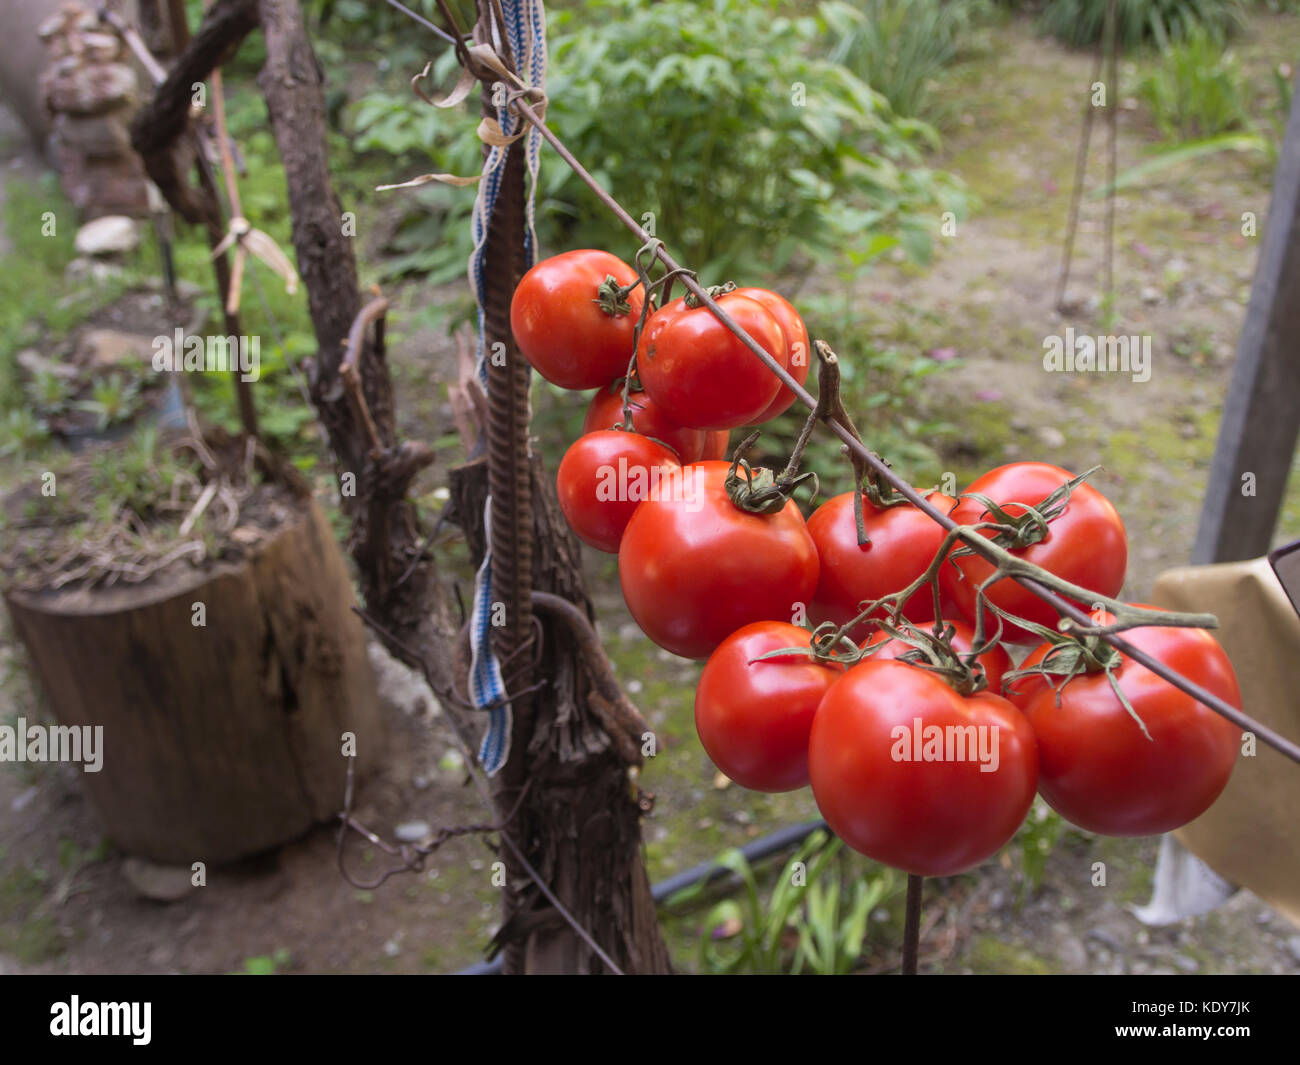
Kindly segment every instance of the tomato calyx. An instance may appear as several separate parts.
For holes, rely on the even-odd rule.
[[[819,481],[815,472],[800,473],[787,467],[779,476],[766,467],[753,468],[744,456],[760,434],[756,431],[736,448],[730,468],[724,481],[724,489],[731,502],[740,510],[754,514],[775,514],[783,510],[790,501],[797,489],[808,483],[813,485],[812,499],[819,493]]]
[[[1072,491],[1103,467],[1098,465],[1062,484],[1036,505],[1015,502],[1002,505],[981,493],[967,492],[961,498],[972,498],[982,505],[995,521],[990,525],[998,530],[991,539],[996,544],[1009,550],[1023,549],[1045,539],[1049,531],[1049,524],[1067,508]],[[972,548],[964,545],[953,552],[953,558],[976,554]],[[1024,513],[1015,516],[1006,511],[1007,506],[1024,507]]]
[[[597,297],[591,301],[596,303],[603,313],[611,317],[622,317],[631,314],[631,305],[627,297],[641,283],[640,279],[625,286],[621,285],[614,276],[609,274],[597,287]]]
[[[936,675],[964,697],[988,689],[988,678],[983,664],[978,661],[978,656],[985,653],[995,645],[996,638],[979,641],[968,653],[959,652],[952,643],[957,629],[950,624],[938,623],[934,629],[924,629],[901,620],[896,627],[883,621],[873,619],[874,624],[891,638],[908,646],[909,650],[898,656],[898,660],[907,662]],[[864,649],[863,658],[868,657],[885,644],[881,642]]]
[[[715,300],[722,295],[734,291],[737,287],[733,281],[728,281],[720,285],[706,287],[705,291],[709,298]],[[703,300],[693,292],[688,291],[684,298],[685,304],[688,308],[694,309],[704,305]]]
[[[1055,630],[1018,618],[1018,624],[1040,636],[1052,646],[1034,666],[1008,671],[1003,678],[1003,691],[1008,692],[1018,679],[1037,676],[1042,678],[1054,691],[1056,705],[1060,707],[1064,688],[1077,676],[1103,673],[1117,699],[1137,724],[1148,740],[1154,739],[1118,683],[1115,673],[1123,664],[1124,659],[1120,651],[1106,642],[1100,634],[1074,635]],[[990,609],[1004,617],[1003,612],[989,603]]]

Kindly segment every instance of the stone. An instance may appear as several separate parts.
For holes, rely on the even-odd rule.
[[[92,329],[83,333],[78,344],[78,359],[82,364],[95,369],[116,367],[134,361],[150,365],[153,353],[152,338],[139,334],[107,329]]]
[[[1051,449],[1058,449],[1064,447],[1066,443],[1065,434],[1059,429],[1053,426],[1043,426],[1038,429],[1037,434],[1044,446]]]
[[[78,230],[73,246],[79,255],[92,256],[104,256],[125,253],[135,248],[139,242],[139,235],[135,222],[130,218],[119,215],[108,215],[86,223]]]
[[[96,64],[78,64],[70,70],[56,69],[46,82],[46,101],[51,111],[78,114],[98,114],[124,103],[135,103],[138,98],[136,74],[131,67],[118,63]]]
[[[15,356],[17,364],[33,377],[44,374],[66,379],[74,378],[78,373],[75,367],[59,360],[48,358],[35,349],[24,349]]]
[[[112,263],[84,257],[79,257],[71,260],[64,269],[65,280],[74,285],[89,282],[95,285],[101,285],[122,274],[122,267]]]
[[[399,842],[408,843],[417,843],[430,835],[431,830],[427,822],[421,821],[413,821],[397,825],[394,830],[395,836]]]
[[[93,116],[57,115],[54,124],[54,132],[62,143],[78,151],[88,158],[114,159],[131,151],[127,121],[130,116],[124,108],[117,112]]]
[[[195,890],[192,880],[192,869],[188,866],[161,865],[138,857],[127,857],[122,861],[121,870],[124,878],[137,894],[152,901],[173,902],[184,898]]]

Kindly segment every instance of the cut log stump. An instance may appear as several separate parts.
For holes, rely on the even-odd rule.
[[[320,508],[309,500],[244,558],[159,585],[33,592],[11,589],[4,593],[17,633],[28,650],[53,716],[60,725],[103,726],[101,770],[80,774],[107,835],[126,852],[160,862],[216,864],[248,856],[289,841],[341,811],[347,765],[342,734],[354,733],[359,776],[382,755],[382,725],[376,687],[344,560]]]

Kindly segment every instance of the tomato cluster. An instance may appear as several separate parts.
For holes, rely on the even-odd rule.
[[[944,529],[914,504],[869,484],[827,500],[806,519],[792,498],[759,507],[737,505],[734,466],[722,460],[730,428],[762,422],[785,410],[795,397],[708,309],[679,299],[649,310],[637,341],[635,326],[645,307],[633,269],[603,251],[579,251],[545,260],[524,276],[513,299],[512,322],[518,347],[543,377],[570,389],[595,388],[582,431],[560,463],[557,486],[564,517],[584,543],[617,555],[621,587],[631,615],[654,642],[681,656],[706,660],[696,691],[695,720],[704,749],[722,772],[746,788],[776,792],[809,786],[829,826],[854,849],[921,876],[955,874],[989,858],[1012,838],[1036,795],[1085,830],[1117,836],[1166,832],[1201,815],[1220,795],[1236,762],[1240,729],[1100,639],[1059,636],[1056,610],[960,541],[946,545]],[[1017,462],[979,476],[958,498],[929,492],[928,504],[1072,586],[1078,606],[1094,610],[1090,596],[1117,599],[1124,581],[1128,550],[1125,528],[1110,500],[1078,476],[1047,463]],[[734,289],[716,297],[722,310],[802,383],[808,374],[809,335],[794,307],[767,289]],[[1221,647],[1202,629],[1150,626],[1125,633],[1132,644],[1236,707],[1241,704],[1235,676]]]
[[[690,306],[683,297],[649,311],[635,351],[635,377],[629,382],[636,324],[645,304],[634,269],[606,252],[582,249],[543,260],[524,275],[512,299],[511,320],[517,346],[545,379],[569,389],[597,388],[585,416],[582,436],[565,452],[557,476],[558,501],[569,525],[585,544],[619,556],[620,583],[630,612],[651,640],[682,657],[706,658],[728,635],[751,622],[786,617],[813,597],[818,577],[818,552],[795,502],[774,513],[750,513],[733,506],[725,486],[730,465],[723,461],[731,428],[768,420],[788,408],[795,396],[704,306]],[[802,384],[808,374],[809,336],[795,308],[773,291],[745,287],[718,295],[720,306]]]

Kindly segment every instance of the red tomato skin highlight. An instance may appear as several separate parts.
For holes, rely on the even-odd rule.
[[[773,793],[798,789],[808,784],[808,743],[814,715],[827,689],[842,672],[842,667],[820,664],[798,654],[755,662],[762,655],[781,648],[809,646],[810,633],[786,622],[758,622],[741,628],[725,639],[709,658],[699,680],[695,701],[695,722],[701,743],[716,767],[734,782],[748,789]]]
[[[703,459],[708,434],[701,430],[678,426],[665,416],[644,392],[631,392],[627,398],[632,411],[632,421],[635,432],[660,441],[675,451],[680,462],[686,465]],[[621,382],[617,382],[597,391],[588,408],[582,428],[583,434],[609,429],[623,422],[623,395]]]
[[[644,389],[668,417],[682,425],[708,430],[729,429],[753,423],[773,401],[781,388],[779,379],[705,307],[689,308],[682,297],[665,305],[651,317],[643,331],[637,351],[638,372]],[[720,296],[717,302],[757,343],[778,361],[783,357],[786,339],[775,317],[760,303],[732,292]]]
[[[600,284],[611,275],[623,286],[638,280],[634,269],[615,256],[599,250],[581,249],[550,257],[534,265],[520,281],[513,296],[510,311],[512,332],[521,353],[541,376],[560,387],[577,390],[603,387],[626,373],[634,349],[633,332],[645,300],[640,287],[627,294],[630,313],[610,317],[594,301]]]
[[[619,551],[619,579],[629,611],[643,631],[658,645],[682,657],[704,659],[733,631],[757,620],[791,620],[798,603],[806,603],[817,585],[817,554],[797,506],[793,501],[775,515],[753,515],[739,510],[729,501],[722,486],[730,465],[719,460],[684,466],[683,475],[692,478],[692,499],[648,501],[638,507],[627,527]]]
[[[728,457],[730,434],[730,430],[718,430],[706,433],[706,441],[700,461],[721,460]]]
[[[641,492],[655,492],[655,485],[663,483],[664,475],[682,469],[673,451],[639,434],[610,430],[586,434],[578,438],[565,453],[557,472],[557,495],[561,509],[574,533],[587,545],[608,553],[617,553],[624,531],[644,497]]]
[[[833,831],[852,848],[876,860],[920,876],[949,876],[971,868],[991,857],[1012,838],[1033,801],[1038,776],[1034,735],[1023,715],[1002,697],[983,692],[965,699],[933,675],[898,661],[867,662],[851,668],[828,690],[815,716],[809,746],[810,779],[816,803]],[[997,736],[997,769],[982,773],[980,760],[900,760],[893,755],[923,753],[912,741],[919,719],[922,738],[926,728],[997,728],[985,734],[990,752]]]
[[[792,304],[779,294],[767,289],[746,287],[737,289],[736,293],[755,300],[767,308],[776,319],[785,339],[785,351],[784,366],[800,385],[805,384],[810,370],[811,349],[809,336],[804,322]],[[755,424],[762,424],[784,413],[795,401],[795,395],[788,387],[781,385],[777,396],[761,414],[756,417]]]

